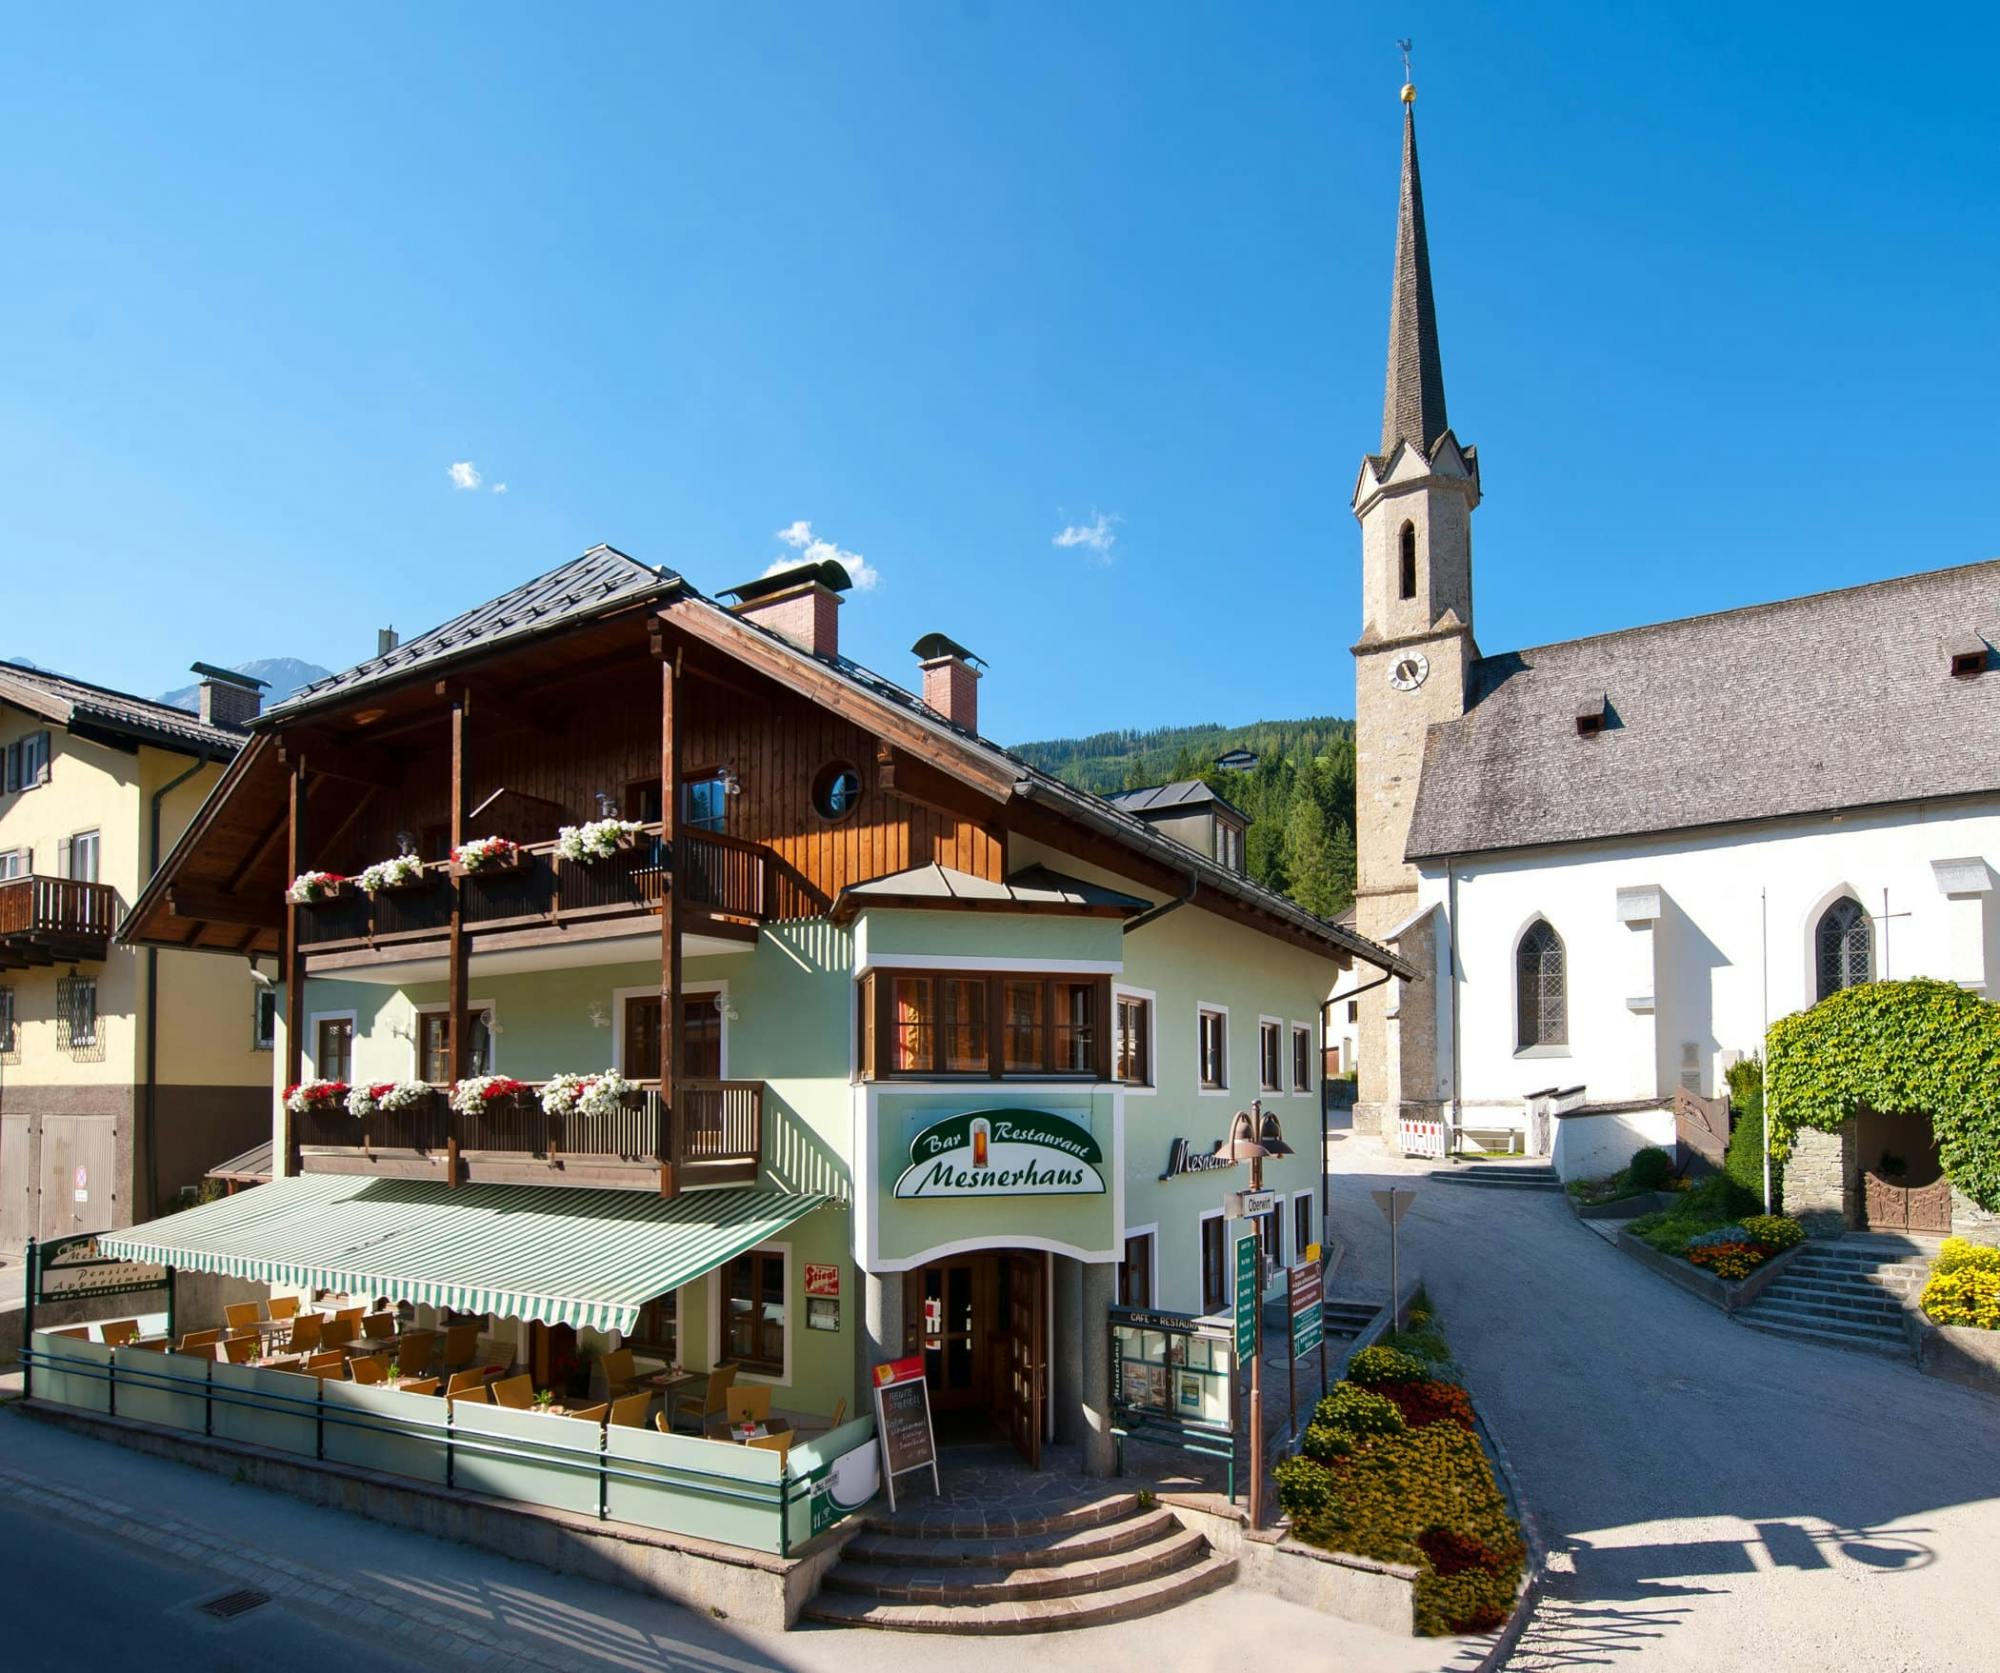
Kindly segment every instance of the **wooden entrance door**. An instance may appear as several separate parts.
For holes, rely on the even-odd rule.
[[[909,1275],[906,1285],[906,1329],[910,1352],[922,1353],[933,1411],[944,1413],[991,1410],[995,1399],[994,1344],[997,1270],[992,1256],[975,1254],[925,1267]]]
[[[1004,1412],[999,1413],[1016,1448],[1031,1469],[1040,1469],[1046,1398],[1046,1345],[1044,1255],[1037,1253],[1011,1253],[1003,1257],[1003,1281],[1006,1308]]]
[[[1857,1159],[1860,1175],[1862,1219],[1869,1230],[1896,1232],[1946,1233],[1951,1230],[1950,1182],[1945,1178],[1928,1117],[1908,1114],[1890,1115],[1864,1110],[1857,1115]]]

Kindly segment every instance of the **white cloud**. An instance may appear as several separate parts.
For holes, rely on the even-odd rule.
[[[471,461],[457,461],[448,466],[448,475],[454,488],[461,491],[475,489],[480,486],[482,479],[481,474]]]
[[[1106,563],[1112,562],[1112,551],[1117,538],[1113,525],[1122,520],[1116,514],[1094,513],[1090,523],[1066,525],[1053,539],[1052,544],[1060,548],[1081,548],[1096,561]]]
[[[492,485],[490,490],[493,494],[500,495],[505,495],[508,491],[508,484],[505,482],[499,482]]]
[[[775,533],[774,537],[792,548],[795,555],[778,557],[765,571],[766,576],[802,564],[831,560],[843,565],[858,591],[872,591],[879,585],[879,571],[857,552],[840,548],[836,543],[814,535],[810,521],[798,520]]]

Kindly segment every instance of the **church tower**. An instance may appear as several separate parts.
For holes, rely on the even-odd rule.
[[[1362,535],[1363,622],[1356,657],[1358,930],[1383,941],[1407,926],[1418,905],[1418,873],[1404,858],[1428,727],[1463,714],[1474,645],[1470,522],[1480,496],[1477,450],[1459,443],[1448,424],[1414,127],[1415,87],[1405,84],[1401,188],[1380,451],[1364,458],[1351,503]],[[1397,982],[1360,996],[1358,1129],[1392,1136],[1397,1118],[1435,1119],[1446,1089],[1439,1084],[1436,995],[1430,988]],[[1399,951],[1423,968],[1434,968],[1441,928],[1431,923],[1404,932]]]

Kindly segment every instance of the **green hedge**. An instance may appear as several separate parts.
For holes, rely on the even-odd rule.
[[[1772,1025],[1765,1078],[1774,1157],[1789,1156],[1793,1134],[1803,1128],[1836,1133],[1858,1107],[1925,1114],[1931,1121],[1945,1175],[1980,1207],[2000,1213],[2000,1008],[1947,981],[1923,980],[1869,982],[1847,989]]]

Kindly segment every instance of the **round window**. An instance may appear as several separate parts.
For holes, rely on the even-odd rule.
[[[843,819],[853,811],[861,795],[861,783],[857,770],[844,763],[833,763],[822,769],[814,783],[812,797],[815,810],[826,820],[835,821]]]

